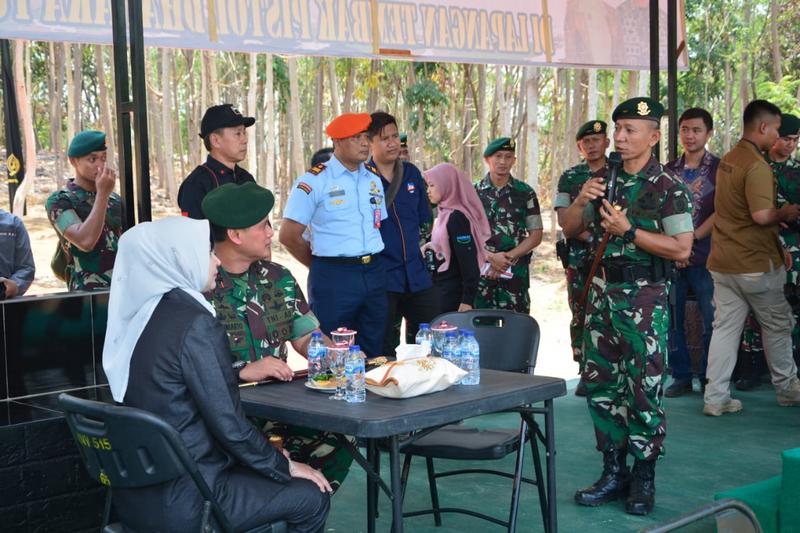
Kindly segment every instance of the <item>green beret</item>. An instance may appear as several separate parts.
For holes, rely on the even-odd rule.
[[[650,98],[644,97],[637,97],[625,101],[618,105],[612,115],[612,121],[615,122],[620,119],[644,119],[659,122],[664,113],[664,107],[658,102]]]
[[[399,137],[400,141],[401,147],[407,147],[407,134],[403,133],[401,133]]]
[[[584,137],[588,135],[597,134],[607,134],[607,125],[605,122],[598,120],[593,120],[588,122],[587,122],[581,126],[576,135],[576,141],[580,140]]]
[[[800,131],[800,118],[794,115],[790,114],[783,113],[781,116],[781,125],[779,131],[779,136],[782,137],[793,135],[797,135]]]
[[[489,143],[484,151],[483,156],[488,157],[501,150],[514,152],[516,146],[514,140],[508,137],[501,137],[494,140]]]
[[[82,157],[96,151],[103,151],[107,150],[106,143],[106,134],[100,131],[92,130],[88,130],[78,133],[72,140],[68,149],[67,157]]]
[[[247,182],[240,185],[229,183],[224,184],[208,193],[204,198],[201,205],[203,213],[212,224],[229,229],[239,229],[251,227],[266,217],[274,205],[274,197],[272,192],[258,185],[254,182]]]

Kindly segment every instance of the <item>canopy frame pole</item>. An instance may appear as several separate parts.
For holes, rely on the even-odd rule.
[[[137,1],[111,0],[112,16],[114,71],[120,181],[120,194],[122,199],[123,219],[123,228],[127,229],[138,223],[152,220],[151,208],[149,158],[143,34],[141,3]],[[133,77],[129,76],[128,64],[129,58]],[[135,143],[132,147],[132,136]],[[134,192],[137,199],[134,203]],[[131,86],[133,94],[131,99]]]

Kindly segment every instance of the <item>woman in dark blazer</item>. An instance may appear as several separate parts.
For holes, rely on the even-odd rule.
[[[304,464],[294,462],[273,448],[245,417],[240,404],[238,385],[225,333],[200,292],[213,285],[218,260],[209,249],[209,222],[177,217],[136,225],[121,237],[112,280],[107,334],[102,359],[115,401],[155,413],[176,428],[203,476],[236,530],[245,530],[270,521],[286,520],[293,532],[322,532],[329,507],[329,485],[321,473]],[[115,507],[124,525],[137,531],[199,531],[203,500],[188,474],[170,483],[140,489],[114,490]]]
[[[437,268],[434,274],[434,284],[439,291],[440,313],[471,310],[477,293],[481,268],[486,260],[485,243],[491,234],[485,212],[475,189],[467,176],[450,163],[442,163],[423,173],[428,186],[429,201],[437,206],[437,214],[430,243],[426,245],[435,251],[437,259]]]

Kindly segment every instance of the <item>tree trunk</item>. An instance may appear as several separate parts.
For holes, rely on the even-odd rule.
[[[731,145],[732,117],[733,98],[732,91],[734,76],[730,60],[726,58],[724,67],[725,85],[724,95],[725,103],[725,129],[723,139],[723,152],[726,153],[730,150]]]
[[[322,124],[323,120],[324,78],[324,73],[323,64],[326,60],[322,58],[315,58],[314,63],[316,71],[316,90],[314,94],[315,112],[313,118],[313,130],[314,134],[312,152],[322,148],[323,138],[323,128]]]
[[[159,74],[161,67],[158,55],[159,49],[152,49],[145,59],[145,71],[149,74],[146,86],[147,101],[148,109],[153,110],[162,110],[161,102],[159,102],[156,88],[160,86],[159,80],[160,80]],[[166,187],[165,178],[165,168],[163,152],[164,148],[163,142],[153,142],[149,152],[150,156],[150,163],[155,172],[152,176],[158,178],[157,188],[164,190]],[[148,127],[153,139],[163,139],[161,117],[156,113],[148,113]]]
[[[166,181],[166,188],[169,199],[177,204],[177,188],[174,173],[173,140],[172,126],[173,128],[171,85],[172,76],[171,72],[172,68],[172,50],[167,47],[161,50],[161,85],[162,89],[161,110],[161,130],[163,142],[163,149],[162,153],[164,165],[163,169],[164,173],[163,181]]]
[[[375,78],[378,74],[380,65],[379,64],[379,60],[370,59],[370,63],[367,98],[367,103],[366,112],[371,113],[375,111],[378,103],[378,96],[377,85],[375,82]]]
[[[276,152],[275,143],[275,94],[274,87],[273,54],[266,54],[264,100],[266,159],[263,173],[266,187],[275,192],[275,156]]]
[[[176,185],[180,183],[187,174],[186,161],[184,149],[183,132],[181,121],[181,115],[178,104],[179,100],[178,95],[180,83],[178,72],[178,51],[173,54],[172,85],[172,106],[176,113],[175,120],[173,120],[173,138],[177,146],[177,152],[179,163],[180,175],[176,177]],[[192,80],[191,77],[187,77],[187,81],[191,84]],[[184,118],[188,116],[184,108]]]
[[[508,122],[508,118],[506,101],[504,89],[504,81],[505,77],[503,65],[497,65],[495,72],[495,102],[492,109],[497,112],[497,127],[496,131],[498,136],[506,136],[510,134],[510,126]]]
[[[110,104],[112,97],[109,93],[106,78],[106,71],[103,50],[101,45],[94,45],[94,55],[97,68],[97,77],[99,93],[99,102],[101,122],[103,129],[106,134],[107,158],[108,161],[115,161],[115,138]]]
[[[198,135],[200,128],[198,117],[200,108],[202,107],[202,101],[197,101],[195,81],[198,76],[195,76],[196,68],[194,63],[195,53],[193,50],[183,50],[184,58],[186,63],[187,77],[188,108],[186,112],[187,147],[188,151],[187,160],[187,169],[192,168],[201,161],[202,151],[201,140]],[[203,76],[202,71],[202,61],[200,61],[201,67],[201,77]],[[184,178],[189,174],[183,171]]]
[[[525,179],[528,184],[537,191],[539,190],[539,127],[538,122],[540,73],[538,67],[525,67],[527,71],[527,80],[525,85],[527,104],[527,118],[526,122],[527,138],[527,158],[528,164]]]
[[[347,59],[348,65],[347,76],[345,86],[345,91],[343,105],[343,113],[351,113],[352,100],[354,91],[354,80],[355,70],[352,59]],[[413,66],[411,66],[412,72],[413,70]]]
[[[739,92],[741,107],[742,112],[749,101],[748,80],[748,76],[750,60],[749,46],[741,46],[741,58],[739,64],[740,79]],[[751,2],[748,0],[744,0],[743,5],[743,28],[750,29],[751,23]]]
[[[487,81],[486,66],[482,64],[478,66],[478,83],[477,94],[475,98],[475,102],[478,119],[478,151],[481,152],[488,143],[488,128],[486,106],[486,85]]]
[[[215,56],[209,51],[203,51],[203,57],[205,64],[206,75],[208,76],[207,81],[207,87],[210,88],[210,94],[211,102],[207,107],[214,105],[219,105],[223,103],[220,97],[218,78]]]
[[[338,84],[338,78],[336,72],[336,59],[330,57],[327,61],[329,67],[330,89],[332,118],[338,116],[341,114],[340,100]]]
[[[14,72],[18,112],[23,138],[25,170],[25,174],[16,191],[14,201],[11,207],[12,213],[20,217],[24,214],[26,198],[29,192],[33,190],[37,166],[36,147],[32,117],[32,109],[26,87],[26,83],[24,59],[24,51],[25,41],[18,40],[14,42]]]
[[[75,124],[72,118],[74,114],[74,110],[76,103],[74,99],[73,82],[73,72],[72,65],[73,45],[63,42],[64,58],[65,88],[67,99],[67,104],[65,112],[66,119],[67,137],[66,141],[68,145],[74,137],[76,133]]]
[[[649,90],[648,92],[649,84],[649,72],[645,71],[641,71],[639,75],[639,81],[638,96],[649,96]]]
[[[291,177],[299,176],[300,172],[305,168],[303,154],[302,126],[299,108],[299,91],[297,71],[297,58],[293,56],[289,56],[287,60],[290,88],[290,110],[289,108],[291,135],[291,150],[290,173]]]
[[[82,72],[83,56],[83,44],[75,44],[73,47],[73,61],[72,84],[73,101],[75,105],[70,109],[71,113],[71,117],[74,125],[74,130],[76,133],[82,131],[81,111],[83,80]]]
[[[626,90],[626,100],[640,95],[638,85],[639,87],[639,71],[628,71],[627,85]]]
[[[770,13],[769,20],[771,41],[772,74],[774,83],[780,83],[782,76],[782,58],[778,30],[778,22],[779,16],[777,0],[770,0]]]
[[[588,80],[587,101],[588,104],[587,109],[587,120],[595,120],[598,116],[598,102],[597,79],[597,69],[587,69]]]
[[[258,87],[257,68],[258,57],[256,53],[249,53],[249,79],[247,95],[247,116],[258,117],[257,102],[257,91]],[[256,136],[255,131],[251,131],[248,137],[248,171],[258,180],[257,152],[256,147]]]
[[[472,143],[469,141],[473,131],[472,123],[473,119],[472,111],[474,106],[479,109],[472,81],[472,65],[468,64],[464,64],[463,68],[464,72],[463,111],[463,121],[461,130],[462,134],[462,146],[463,146],[461,167],[467,175],[472,176],[475,170],[472,153]],[[473,87],[473,92],[468,89]],[[479,66],[484,68],[484,65]]]
[[[50,122],[50,150],[55,156],[56,187],[60,189],[64,183],[64,170],[65,156],[62,150],[62,124],[63,118],[62,109],[63,71],[62,45],[50,42],[49,46],[48,65],[48,91]]]
[[[614,73],[613,92],[611,106],[606,115],[607,117],[608,128],[607,129],[609,138],[613,140],[615,126],[612,120],[610,120],[611,115],[616,108],[620,101],[621,70],[617,69]]]
[[[562,145],[559,140],[561,130],[563,129],[558,127],[559,124],[568,122],[569,82],[569,78],[565,69],[557,69],[552,94],[553,120],[551,130],[551,140],[550,144],[552,152],[552,157],[549,174],[551,198],[555,198],[557,194],[558,179],[561,173],[563,164],[563,160],[566,150],[557,148]],[[550,235],[551,241],[555,242],[557,235],[557,216],[551,216],[550,231]],[[564,97],[563,102],[563,107],[560,103],[560,96],[563,88]]]

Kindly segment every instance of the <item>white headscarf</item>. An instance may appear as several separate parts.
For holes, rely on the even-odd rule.
[[[128,386],[130,359],[142,332],[163,295],[175,288],[180,288],[199,302],[213,315],[214,310],[201,293],[208,281],[209,267],[209,224],[207,220],[194,220],[184,217],[169,217],[158,221],[141,223],[126,231],[120,239],[112,276],[106,336],[103,351],[103,365],[114,400],[122,402]]]

